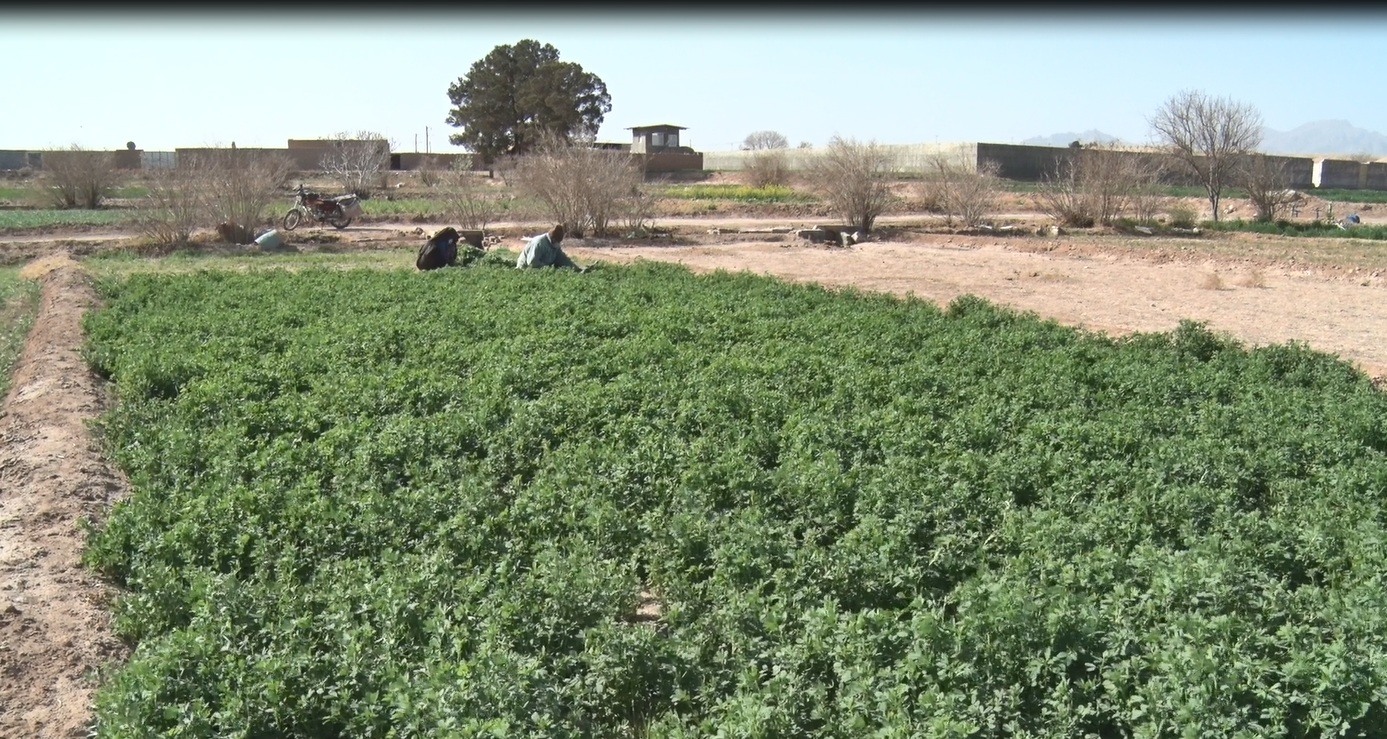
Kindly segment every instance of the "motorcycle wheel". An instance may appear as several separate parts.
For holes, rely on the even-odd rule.
[[[346,217],[344,213],[338,212],[327,217],[327,222],[339,230],[344,229],[349,226],[352,221],[352,218]]]
[[[296,209],[292,209],[284,216],[282,224],[286,231],[292,231],[299,225],[302,219],[302,213]]]

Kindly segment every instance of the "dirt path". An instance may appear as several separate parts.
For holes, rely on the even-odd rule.
[[[30,332],[0,418],[0,584],[0,737],[83,737],[91,718],[92,672],[110,660],[123,658],[124,648],[110,633],[109,590],[79,562],[85,539],[80,527],[82,519],[100,520],[126,486],[105,462],[85,423],[102,411],[101,385],[80,356],[81,316],[96,302],[95,293],[80,268],[70,262],[44,276],[41,311]]]

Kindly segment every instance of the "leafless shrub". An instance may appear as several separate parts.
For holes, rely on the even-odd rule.
[[[1266,288],[1266,279],[1264,273],[1258,269],[1253,269],[1239,280],[1237,284],[1244,287],[1253,288]]]
[[[1200,289],[1213,290],[1222,290],[1226,289],[1223,281],[1219,275],[1215,272],[1208,272],[1203,275],[1199,284]]]
[[[384,170],[389,166],[390,143],[383,135],[370,131],[340,132],[334,137],[331,151],[321,158],[320,167],[338,180],[347,193],[353,193],[367,200],[385,181]]]
[[[1130,211],[1134,212],[1138,220],[1151,221],[1159,204],[1160,167],[1156,158],[1107,148],[1073,148],[1057,161],[1053,172],[1045,177],[1035,198],[1037,207],[1064,226],[1087,227],[1099,223],[1109,226],[1119,217]]]
[[[265,210],[278,196],[292,169],[292,161],[285,155],[240,151],[233,149],[217,149],[186,162],[180,156],[179,167],[188,169],[202,181],[210,214],[218,223],[218,232],[231,243],[248,244],[254,240],[255,230]]]
[[[644,180],[644,171],[627,152],[596,149],[589,138],[580,137],[571,142],[552,136],[545,136],[535,147],[533,152],[518,158],[512,177],[518,190],[543,204],[550,219],[556,223],[563,223],[570,234],[580,238],[590,229],[594,235],[604,236],[632,199],[639,197]]]
[[[890,182],[897,172],[894,158],[889,150],[873,142],[864,143],[834,136],[823,154],[814,158],[809,171],[813,184],[830,210],[845,219],[849,224],[869,233],[875,221],[893,202],[894,196],[890,188]]]
[[[434,187],[441,183],[443,179],[437,158],[432,156],[428,156],[421,159],[417,170],[420,181],[425,187]]]
[[[1289,188],[1289,177],[1287,173],[1285,160],[1268,157],[1264,154],[1253,154],[1242,158],[1240,171],[1242,187],[1248,192],[1249,200],[1255,209],[1255,220],[1262,222],[1271,222],[1296,199],[1297,194]]]
[[[654,219],[659,198],[658,193],[659,183],[640,182],[636,187],[631,196],[623,200],[621,207],[622,220],[620,225],[625,233],[638,234],[648,231],[654,227]]]
[[[745,170],[746,181],[750,186],[760,188],[770,186],[782,186],[788,183],[790,176],[790,172],[786,155],[779,149],[757,151],[749,157]]]
[[[957,219],[967,226],[979,225],[987,216],[995,211],[1000,198],[1001,188],[997,162],[983,161],[974,169],[964,162],[944,154],[934,154],[928,161],[928,177],[924,191],[938,203],[950,226]]]
[[[120,179],[114,152],[86,150],[75,144],[66,149],[44,151],[42,155],[42,167],[49,182],[49,188],[53,201],[58,208],[75,208],[98,209]]]
[[[1036,207],[1062,225],[1074,227],[1090,227],[1098,220],[1097,206],[1084,178],[1086,171],[1080,149],[1071,147],[1074,153],[1067,156],[1058,158],[1052,172],[1044,174],[1035,198]]]
[[[1166,200],[1164,181],[1168,173],[1168,159],[1163,156],[1143,153],[1130,158],[1130,175],[1132,186],[1129,195],[1130,210],[1135,220],[1144,223],[1151,223],[1155,222]]]
[[[193,230],[208,219],[208,209],[205,188],[199,172],[194,168],[184,167],[150,171],[146,179],[147,196],[137,213],[135,224],[141,234],[157,249],[167,249],[185,246],[190,243]]]
[[[456,165],[448,171],[445,193],[442,197],[446,217],[466,229],[484,230],[489,223],[496,221],[502,209],[501,200],[490,191],[495,189],[479,181],[479,177],[466,167]]]

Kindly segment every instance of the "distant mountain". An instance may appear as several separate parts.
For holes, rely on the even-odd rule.
[[[1271,154],[1340,156],[1345,157],[1360,154],[1369,154],[1381,157],[1387,155],[1387,135],[1356,127],[1344,120],[1324,120],[1305,124],[1286,132],[1265,128],[1261,150]]]
[[[1117,138],[1097,130],[1090,129],[1081,133],[1068,132],[1058,133],[1048,136],[1030,138],[1019,142],[1023,145],[1040,146],[1065,147],[1077,140],[1086,145],[1092,143],[1112,143],[1118,140]]]

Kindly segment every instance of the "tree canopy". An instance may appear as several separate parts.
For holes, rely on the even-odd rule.
[[[473,64],[467,75],[448,87],[448,97],[454,106],[445,122],[462,130],[450,136],[450,142],[480,153],[489,161],[502,154],[516,154],[528,152],[546,133],[569,139],[576,135],[594,136],[605,116],[611,109],[610,97],[602,80],[575,63],[560,61],[558,49],[526,38],[513,45],[501,45]]]
[[[768,150],[788,148],[788,140],[783,134],[772,130],[761,130],[747,135],[742,144],[743,150]]]

